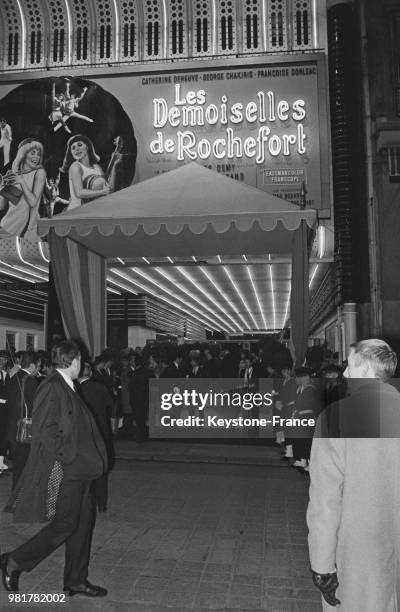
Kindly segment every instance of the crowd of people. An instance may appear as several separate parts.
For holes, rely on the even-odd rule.
[[[63,543],[66,547],[64,589],[69,596],[104,597],[108,590],[88,581],[91,540],[97,511],[106,511],[108,474],[114,463],[112,421],[128,433],[135,423],[137,441],[145,440],[149,381],[151,377],[180,378],[216,377],[240,378],[247,389],[260,377],[272,378],[274,414],[284,415],[285,428],[275,430],[277,444],[285,445],[285,460],[292,460],[294,467],[311,475],[310,500],[307,515],[312,579],[322,595],[324,611],[341,604],[342,611],[395,612],[399,598],[400,541],[399,536],[400,396],[395,382],[387,383],[396,371],[397,355],[383,340],[366,340],[351,346],[344,373],[331,354],[327,361],[322,358],[317,372],[314,363],[293,369],[287,351],[277,347],[273,351],[259,346],[253,354],[228,344],[216,353],[211,345],[185,346],[155,346],[124,351],[121,355],[107,349],[92,362],[82,356],[78,345],[72,341],[62,341],[52,349],[51,357],[43,352],[0,353],[0,447],[2,472],[7,470],[6,454],[13,459],[12,491],[5,510],[13,512],[15,521],[48,523],[37,534],[14,550],[0,555],[0,569],[6,591],[18,591],[20,574],[31,570]],[[289,422],[305,416],[316,419],[316,427],[303,428],[301,436]]]
[[[84,360],[77,384],[81,395],[95,414],[107,441],[112,439],[113,434],[121,438],[134,439],[140,444],[148,439],[149,395],[149,379],[154,378],[177,378],[240,379],[243,386],[256,386],[259,379],[272,378],[274,391],[274,413],[285,419],[304,416],[317,417],[323,407],[345,395],[345,385],[341,376],[342,368],[337,363],[337,356],[319,350],[320,360],[315,359],[316,351],[309,353],[312,360],[309,366],[293,370],[290,351],[278,342],[255,346],[253,351],[234,343],[217,345],[205,343],[179,346],[168,343],[161,343],[119,351],[107,349],[93,359]],[[0,355],[0,474],[8,470],[6,456],[13,459],[12,481],[15,486],[26,463],[29,446],[16,441],[19,420],[25,415],[30,419],[37,389],[55,367],[46,351],[24,351],[12,352],[2,351]],[[299,439],[290,427],[276,429],[276,442],[285,449],[284,458],[297,469],[307,471],[312,433],[311,428],[303,433],[303,438]]]

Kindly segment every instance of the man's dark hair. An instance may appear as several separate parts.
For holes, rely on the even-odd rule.
[[[37,352],[31,351],[25,351],[22,356],[21,358],[21,362],[20,364],[22,369],[27,369],[32,363],[36,365],[40,360],[40,356]]]
[[[63,369],[70,367],[72,361],[80,355],[80,351],[78,345],[72,341],[66,340],[59,343],[52,348],[51,358],[54,366]]]

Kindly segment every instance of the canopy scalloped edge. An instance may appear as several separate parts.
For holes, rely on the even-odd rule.
[[[109,220],[91,219],[68,220],[56,219],[39,221],[38,228],[40,236],[46,236],[52,228],[59,237],[66,237],[71,231],[75,230],[76,234],[83,237],[88,235],[96,229],[102,236],[110,236],[118,229],[126,236],[134,236],[139,229],[150,236],[158,234],[163,228],[171,235],[178,235],[187,228],[194,234],[202,234],[210,227],[218,234],[225,233],[233,227],[242,232],[249,232],[256,224],[264,231],[273,231],[280,221],[288,231],[295,231],[303,219],[312,230],[316,222],[316,210],[306,210],[294,215],[292,211],[286,214],[278,213],[268,213],[260,215],[245,214],[239,218],[233,219],[227,216],[217,216],[202,218],[182,217],[178,220],[156,219],[127,220],[107,219]]]

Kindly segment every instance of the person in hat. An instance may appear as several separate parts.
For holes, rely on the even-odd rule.
[[[295,369],[295,379],[297,387],[296,391],[294,412],[292,418],[316,420],[321,410],[322,406],[318,392],[311,379],[311,370],[306,367],[299,367]],[[292,429],[293,453],[294,462],[292,467],[297,468],[301,470],[308,471],[309,461],[314,428],[311,424],[310,426]]]
[[[46,182],[46,173],[43,167],[43,144],[34,138],[27,138],[19,144],[17,154],[12,164],[12,171],[8,178],[21,192],[19,199],[14,203],[0,195],[0,211],[5,210],[8,203],[8,210],[1,220],[0,225],[7,233],[13,236],[24,236],[28,238],[37,239],[37,231],[38,212]]]

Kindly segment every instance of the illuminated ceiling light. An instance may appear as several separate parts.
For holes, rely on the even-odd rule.
[[[20,240],[22,240],[18,237],[16,237],[16,250],[19,258],[22,263],[39,271],[40,272],[47,274],[48,270],[47,269],[40,266],[38,266],[29,262],[22,257],[21,247]]]
[[[314,280],[316,274],[318,270],[320,264],[316,264],[313,272],[310,279],[309,284],[309,289],[311,289],[312,284]]]
[[[287,301],[284,315],[282,325],[282,330],[285,326],[286,322],[288,318],[289,309],[290,305],[291,291],[291,286],[290,284],[289,290],[288,297]]]
[[[146,280],[152,283],[159,289],[181,302],[188,308],[192,309],[198,312],[197,307],[194,305],[190,304],[185,300],[179,296],[176,296],[173,291],[169,289],[164,284],[159,283],[150,276],[141,270],[137,268],[130,268],[130,270],[142,277]],[[200,312],[201,316],[210,321],[215,326],[216,321],[204,312]],[[218,324],[224,331],[228,333],[233,329],[230,325],[228,329],[222,325]],[[225,321],[224,325],[228,325]]]
[[[138,293],[132,289],[130,287],[116,281],[109,276],[107,276],[107,282],[111,283],[124,290],[135,295],[138,295]],[[113,273],[118,275],[115,269],[114,268]]]
[[[246,301],[236,282],[234,280],[231,274],[226,266],[224,266],[223,269],[225,273],[230,281],[232,285],[242,302],[246,310],[250,316],[254,324],[255,328],[259,329],[259,327]],[[251,329],[251,325],[250,327],[246,321],[246,325],[248,329]],[[242,316],[238,313],[242,320],[244,320]]]
[[[23,274],[32,276],[36,279],[38,278],[43,281],[48,281],[48,278],[31,271],[26,269],[19,266],[12,265],[0,260],[0,264],[18,272]],[[25,277],[20,277],[24,280],[29,280],[29,279]],[[34,281],[32,282],[36,282],[38,281]]]
[[[107,287],[107,292],[119,295],[121,296],[122,295],[121,292],[116,290],[109,287]]]
[[[192,260],[196,263],[197,263],[197,260],[195,256],[192,256]]]
[[[317,230],[318,234],[318,256],[319,258],[323,258],[325,254],[326,246],[326,230],[325,226],[321,225],[320,225]]]
[[[167,303],[170,306],[172,306],[186,315],[201,322],[205,327],[205,329],[210,330],[215,329],[221,331],[221,327],[214,325],[213,327],[209,327],[209,323],[205,322],[202,318],[190,312],[186,309],[177,304],[169,299],[161,295],[156,291],[136,280],[120,273],[114,268],[110,270],[115,274],[124,278],[129,282],[137,287],[142,291],[146,292],[160,300]]]
[[[0,273],[28,282],[33,283],[37,282],[36,281],[32,279],[27,278],[18,274],[17,273],[6,270],[0,268]],[[1,264],[3,265],[7,265],[9,264],[5,264],[5,262],[0,261]]]
[[[245,254],[243,254],[242,257],[245,262],[248,262],[248,260]]]
[[[45,256],[43,248],[43,244],[42,241],[39,241],[38,244],[40,253],[42,258],[46,263],[50,263],[50,259],[49,259]]]
[[[21,64],[21,68],[25,68],[25,64],[26,60],[25,58],[26,54],[26,25],[24,13],[20,0],[16,0],[16,1],[20,15],[21,21],[21,31],[22,29],[21,35],[22,33],[21,40],[21,53],[22,59]]]
[[[200,269],[203,274],[209,281],[227,303],[233,311],[234,313],[238,315],[248,329],[248,324],[242,316],[238,311],[235,305],[229,298],[214,279],[209,271],[202,267]],[[236,323],[237,327],[243,331]]]
[[[219,263],[222,263],[222,260],[220,255],[217,255],[217,260],[218,258]]]
[[[261,303],[260,297],[256,288],[252,274],[249,266],[246,266],[247,273],[256,299],[264,326],[264,329],[268,329],[268,326],[265,317],[263,307]]]
[[[273,328],[276,329],[276,315],[275,300],[275,296],[274,283],[273,276],[272,263],[268,265],[269,269],[270,283],[272,297],[272,301],[273,321]],[[271,257],[270,253],[268,256],[269,261],[271,262]]]
[[[168,261],[172,264],[174,264],[174,260],[170,257],[169,256],[167,257]]]
[[[126,265],[125,264],[124,260],[119,257],[117,257],[117,259],[122,265]]]
[[[145,257],[142,257],[142,259],[146,264],[150,265],[150,261]]]
[[[73,32],[72,24],[71,11],[70,9],[68,0],[64,0],[65,2],[67,16],[68,28],[68,34],[67,55],[67,64],[71,65],[72,61],[72,30]]]
[[[214,305],[240,330],[242,332],[243,330],[227,311],[218,304],[214,302],[210,296],[202,286],[185,270],[180,267],[176,267],[179,273],[192,284]],[[177,283],[176,284],[179,288],[201,304],[205,308],[220,320],[222,320],[224,324],[229,325],[225,320],[211,308],[194,296],[183,287]],[[176,282],[171,276],[169,280],[174,283]],[[162,274],[167,278],[166,272]],[[161,270],[157,269],[157,270],[161,275]],[[233,332],[235,328],[231,328]]]

